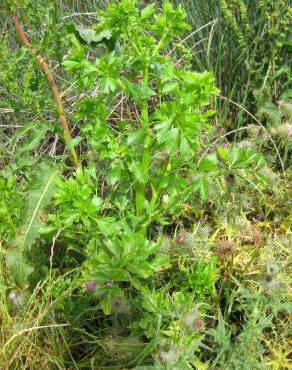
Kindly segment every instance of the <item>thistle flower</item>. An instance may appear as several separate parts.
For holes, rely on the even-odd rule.
[[[164,350],[160,352],[159,356],[162,363],[168,364],[173,363],[177,361],[179,357],[179,355],[175,347],[171,346],[168,350]]]
[[[127,300],[122,297],[114,297],[111,303],[112,311],[117,314],[125,314],[129,313],[131,308],[130,304]]]
[[[90,280],[85,283],[85,288],[87,291],[91,291],[95,290],[96,286],[94,281],[92,280]]]
[[[165,253],[165,254],[169,253],[171,245],[170,239],[166,237],[163,237],[161,244],[157,251],[159,253]]]
[[[182,252],[191,253],[193,249],[194,238],[192,233],[190,233],[184,230],[182,230],[178,232],[176,236],[176,248],[178,252]]]
[[[240,215],[235,218],[234,223],[235,228],[239,230],[245,230],[250,227],[250,222],[248,221],[244,215]]]
[[[11,291],[8,296],[9,300],[18,308],[20,308],[24,303],[24,299],[22,295],[18,294],[14,291]]]
[[[187,333],[199,332],[205,329],[205,323],[204,321],[201,317],[199,311],[196,309],[192,309],[194,310],[189,311],[183,319],[183,326]]]
[[[253,143],[251,141],[247,140],[242,140],[242,141],[238,143],[239,148],[243,149],[246,148],[251,148],[253,147]]]
[[[262,287],[266,290],[273,290],[277,289],[280,285],[281,284],[279,280],[277,278],[273,278],[271,275],[267,275],[265,279],[261,282]]]
[[[225,260],[232,256],[234,252],[235,248],[236,245],[235,245],[234,241],[230,240],[220,240],[216,249],[215,252],[218,257]]]
[[[203,240],[207,239],[211,231],[211,230],[210,226],[206,224],[207,225],[198,225],[198,226],[195,233],[198,238]]]
[[[251,239],[251,243],[258,246],[259,245],[262,243],[263,239],[263,235],[261,231],[253,225],[250,225],[248,229],[248,232]]]
[[[276,128],[275,133],[277,135],[284,140],[287,140],[292,134],[292,126],[287,124],[284,124],[280,125]]]

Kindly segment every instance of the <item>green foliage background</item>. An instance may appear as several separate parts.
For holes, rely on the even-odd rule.
[[[1,6],[0,95],[0,246],[1,250],[0,273],[0,360],[5,368],[44,368],[227,369],[285,369],[291,367],[289,281],[291,269],[291,214],[289,205],[291,192],[291,83],[289,25],[291,21],[291,7],[287,1],[207,0],[160,2],[139,1],[137,8],[134,1],[26,1],[7,1]],[[72,168],[47,82],[29,48],[21,48],[8,16],[15,11],[37,52],[45,55],[60,88],[73,138],[69,146],[76,147],[83,168]]]

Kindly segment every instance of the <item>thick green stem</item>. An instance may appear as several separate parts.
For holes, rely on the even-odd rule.
[[[146,100],[141,106],[141,119],[144,126],[147,130],[147,134],[144,140],[144,147],[142,159],[141,164],[142,171],[147,177],[150,161],[151,156],[150,143],[151,139],[149,129],[148,101]],[[136,186],[136,215],[141,216],[144,210],[145,196],[145,183],[138,182]],[[148,64],[144,69],[144,81],[145,85],[148,85],[149,79],[149,75]]]

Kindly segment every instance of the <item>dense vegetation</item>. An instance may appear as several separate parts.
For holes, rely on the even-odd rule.
[[[278,0],[93,1],[6,0],[1,9],[0,90],[0,360],[2,369],[241,369],[290,369],[292,365],[291,328],[291,290],[289,279],[291,271],[291,177],[292,101],[289,28],[292,11],[288,1]]]

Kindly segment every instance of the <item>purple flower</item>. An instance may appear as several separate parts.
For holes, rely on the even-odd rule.
[[[12,291],[10,292],[8,297],[10,298],[8,299],[14,302],[15,301],[17,297],[17,293],[14,291]]]
[[[228,143],[224,143],[221,145],[223,148],[227,148],[228,147]]]
[[[18,308],[21,308],[19,307],[23,306],[24,302],[24,297],[20,294],[18,294],[14,291],[12,291],[10,292],[8,297],[11,302]]]
[[[85,287],[87,291],[92,291],[96,289],[96,286],[93,280],[90,280],[86,282]]]
[[[288,135],[291,136],[292,136],[292,125],[288,125]]]

